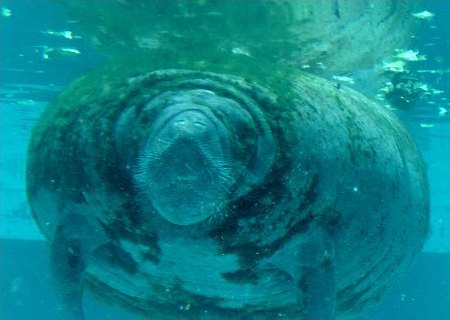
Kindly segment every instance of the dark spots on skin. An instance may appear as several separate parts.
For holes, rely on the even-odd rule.
[[[273,246],[278,249],[280,247],[290,239],[293,235],[302,233],[306,231],[309,225],[313,220],[313,216],[309,216],[305,219],[300,221],[295,223],[296,224],[291,225],[287,232],[285,236],[279,239],[278,241],[274,242]]]
[[[318,190],[317,190],[320,180],[319,174],[315,174],[312,178],[312,179],[307,189],[302,193],[298,195],[300,199],[302,199],[298,208],[298,211],[301,212],[310,207],[317,199],[319,195]]]
[[[136,273],[138,269],[138,264],[129,253],[124,250],[117,244],[112,242],[108,242],[108,243],[100,247],[96,251],[96,257],[101,258],[104,262],[109,264],[115,267],[118,267],[130,274]]]
[[[159,253],[154,252],[153,247],[149,247],[144,251],[142,253],[142,257],[143,259],[151,262],[154,264],[159,264],[160,260],[159,257],[160,253],[158,252]]]
[[[255,252],[259,252],[263,257],[267,250],[261,250],[257,244],[271,231],[270,224],[266,224],[264,217],[273,214],[276,207],[276,202],[272,199],[281,199],[284,195],[288,193],[286,188],[278,178],[283,175],[274,173],[270,175],[273,178],[246,195],[229,204],[228,208],[229,212],[229,216],[222,222],[209,232],[209,236],[217,241],[221,245],[223,252],[229,252],[240,251],[241,255],[246,260],[251,260],[255,259]],[[241,224],[245,224],[244,228]]]
[[[81,246],[78,244],[73,243],[75,244],[70,244],[67,248],[67,252],[65,253],[67,254],[62,257],[63,259],[67,259],[67,264],[71,269],[75,270],[79,268],[83,263],[83,259],[81,251]]]
[[[259,216],[271,210],[273,206],[273,203],[261,204],[261,201],[265,196],[268,192],[272,192],[272,197],[282,196],[278,194],[283,191],[280,191],[286,189],[277,183],[263,186],[252,191],[247,195],[243,197],[236,200],[235,202],[231,203],[231,207],[236,208],[235,212],[239,212],[238,219],[242,217],[248,218],[254,216]]]
[[[339,1],[340,0],[335,0],[333,6],[333,12],[335,16],[339,19],[341,18],[340,12]]]
[[[146,249],[141,253],[144,260],[147,260],[155,264],[157,264],[160,262],[161,250],[158,244],[158,239],[156,235],[157,234],[145,234],[139,237],[139,242],[145,245]]]
[[[331,236],[335,235],[338,231],[344,228],[343,223],[343,213],[337,210],[336,209],[336,205],[332,203],[319,212],[315,214],[314,219],[320,223],[321,225],[325,226],[327,230]]]
[[[134,193],[134,187],[130,173],[120,169],[122,168],[117,159],[115,159],[104,163],[104,169],[105,174],[104,176],[108,185],[113,186],[115,190],[120,190],[122,194],[130,196]],[[131,149],[134,146],[130,146]]]
[[[377,27],[378,26],[382,24],[389,19],[394,16],[397,10],[397,5],[396,1],[393,1],[389,3],[390,6],[389,11],[386,16],[377,23]]]
[[[245,196],[230,204],[231,215],[209,232],[209,236],[218,242],[223,253],[230,253],[238,255],[240,265],[242,270],[249,270],[256,265],[262,259],[271,255],[288,241],[293,235],[305,231],[313,215],[309,211],[319,196],[318,187],[321,179],[318,174],[313,175],[309,184],[298,194],[292,195],[298,199],[297,206],[281,208],[282,199],[290,196],[291,192],[280,178],[286,176],[286,170],[280,169],[270,175],[271,179]],[[240,279],[241,274],[227,275],[227,277],[236,281]],[[273,238],[273,242],[266,241]],[[274,238],[274,233],[279,235]]]
[[[114,218],[108,226],[104,226],[109,238],[119,242],[121,239],[129,241],[135,244],[138,244],[145,248],[141,252],[141,257],[145,260],[147,260],[155,264],[159,264],[161,253],[161,249],[158,243],[158,238],[156,230],[151,229],[144,221],[142,217],[142,213],[134,202],[124,205],[123,209],[113,213]]]
[[[305,219],[295,222],[291,221],[288,227],[285,228],[285,234],[271,243],[266,245],[260,245],[261,239],[251,239],[252,241],[248,240],[249,234],[246,238],[242,238],[240,242],[233,242],[233,236],[236,237],[241,234],[241,231],[236,228],[236,233],[230,235],[222,236],[220,242],[224,253],[232,253],[238,255],[240,267],[244,270],[254,268],[259,262],[262,259],[270,256],[286,243],[293,235],[300,233],[305,232],[312,218],[311,215]],[[264,237],[269,230],[256,231],[251,233]],[[266,226],[260,225],[261,230]]]
[[[114,211],[106,213],[110,218],[110,220],[105,228],[108,234],[110,239],[119,239],[123,238],[136,241],[136,234],[135,230],[137,230],[140,228],[142,220],[139,214],[141,214],[136,205],[131,202],[128,202],[121,207]]]
[[[357,164],[357,159],[359,159],[363,158],[369,162],[370,160],[375,161],[377,152],[374,148],[365,143],[357,136],[352,136],[352,140],[347,144],[347,148],[349,151],[349,156],[352,163],[353,164]]]
[[[254,270],[250,269],[241,269],[234,272],[230,272],[222,273],[223,278],[227,281],[239,284],[248,283],[257,284],[258,282],[258,278],[255,273]]]

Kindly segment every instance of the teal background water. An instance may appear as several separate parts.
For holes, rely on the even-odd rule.
[[[0,2],[2,8],[11,10],[9,15],[4,9],[0,21],[0,212],[0,252],[1,286],[0,319],[11,320],[61,319],[55,307],[55,297],[49,282],[48,265],[48,249],[32,220],[26,203],[24,177],[27,144],[31,128],[47,104],[71,81],[102,62],[103,56],[80,39],[69,39],[44,33],[49,30],[73,30],[74,24],[70,23],[62,7],[55,1],[12,0]],[[369,310],[360,318],[366,320],[393,320],[397,319],[450,320],[450,19],[450,0],[427,1],[426,9],[436,14],[432,21],[425,22],[410,47],[429,57],[427,61],[421,62],[414,68],[436,72],[421,73],[422,81],[444,92],[419,102],[412,109],[396,111],[415,137],[427,163],[430,182],[432,206],[431,234],[423,253],[403,282],[392,288],[380,305]],[[120,310],[106,306],[94,300],[88,295],[85,302],[87,319],[134,319],[130,315]],[[44,59],[46,48],[76,48],[81,54],[54,55],[49,59]]]

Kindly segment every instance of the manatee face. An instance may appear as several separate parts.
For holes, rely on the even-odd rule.
[[[251,98],[240,92],[217,82],[206,83],[206,88],[197,88],[197,80],[190,83],[191,89],[181,89],[173,88],[159,92],[148,101],[141,112],[148,113],[150,118],[139,146],[136,160],[133,160],[133,179],[139,195],[141,206],[147,210],[153,209],[166,220],[177,225],[186,225],[195,224],[208,219],[222,219],[223,210],[229,203],[251,190],[253,186],[263,180],[274,160],[276,148],[273,141],[272,134],[261,111]],[[118,140],[127,140],[127,128],[132,127],[134,122],[138,121],[135,110],[128,110],[120,118],[116,136]],[[121,152],[128,153],[125,147]],[[190,85],[183,82],[183,87]]]
[[[234,170],[232,154],[233,141],[235,137],[231,137],[226,125],[212,110],[218,111],[227,108],[241,110],[232,100],[215,96],[213,92],[193,90],[166,98],[167,107],[158,113],[147,142],[140,155],[136,183],[138,187],[163,217],[174,224],[185,225],[197,223],[220,212],[226,202],[232,195],[232,189],[238,173]],[[245,123],[250,120],[245,113],[235,112],[241,122]]]

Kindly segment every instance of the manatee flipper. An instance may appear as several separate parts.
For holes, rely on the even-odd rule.
[[[51,249],[51,254],[50,267],[57,290],[65,319],[74,320],[84,320],[82,304],[83,292],[83,277],[88,263],[89,257],[93,250],[101,246],[104,242],[103,234],[99,226],[93,226],[93,222],[85,216],[80,214],[66,214],[56,230]]]
[[[297,289],[297,296],[298,300],[301,305],[301,311],[302,319],[315,320],[329,320],[334,319],[335,309],[336,290],[334,266],[331,257],[323,256],[321,262],[316,266],[305,266],[300,268],[301,279],[296,283]]]
[[[64,315],[67,319],[80,320],[84,319],[82,308],[82,278],[85,268],[85,259],[83,256],[79,239],[68,239],[64,237],[64,231],[58,230],[56,233],[51,249],[51,270],[63,310]]]
[[[331,320],[335,318],[336,290],[333,242],[330,235],[323,227],[313,224],[306,232],[293,238],[284,248],[273,256],[270,260],[271,264],[290,274],[295,284],[296,295],[301,308],[301,312],[300,319],[311,320]]]

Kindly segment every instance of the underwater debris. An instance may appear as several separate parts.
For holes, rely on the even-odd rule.
[[[5,7],[1,7],[1,15],[4,17],[11,17],[12,15],[12,11],[9,9]]]
[[[327,66],[325,64],[321,62],[317,62],[316,65],[317,68],[322,70],[326,70],[327,68]]]
[[[404,61],[399,60],[397,61],[387,62],[383,62],[382,68],[386,71],[395,72],[404,72],[405,70],[404,68],[406,64]]]
[[[385,99],[395,107],[402,109],[407,109],[412,106],[426,94],[431,94],[433,89],[429,88],[427,84],[421,83],[415,76],[404,73],[396,73],[392,79],[392,81],[386,82],[384,86],[379,90],[379,96]]]
[[[40,31],[44,34],[45,34],[58,37],[62,37],[68,39],[78,39],[82,38],[81,36],[77,36],[73,35],[73,32],[68,30],[63,31],[45,30],[44,31]]]
[[[159,39],[155,37],[135,37],[135,39],[136,43],[139,48],[154,50],[159,48],[161,44]]]
[[[249,56],[251,56],[250,52],[249,52],[248,48],[242,47],[234,47],[236,48],[232,48],[231,52],[234,54]]]
[[[447,109],[443,107],[439,107],[439,111],[438,115],[441,117],[446,115],[448,112],[448,110]]]
[[[410,50],[406,50],[404,51],[399,51],[399,53],[394,56],[395,58],[407,61],[422,61],[426,60],[426,56],[424,55],[419,55],[419,51]]]
[[[62,56],[72,56],[81,54],[81,53],[78,49],[65,47],[57,47],[39,46],[34,47],[37,48],[42,48],[42,58],[45,60],[52,60],[58,58]]]
[[[414,18],[430,20],[433,18],[435,14],[425,10],[425,11],[420,12],[416,13],[412,13],[412,16],[416,17]]]
[[[433,69],[427,70],[423,69],[425,70],[415,70],[416,73],[420,73],[437,74],[446,74],[450,73],[450,69]]]
[[[350,84],[354,84],[355,82],[353,78],[345,76],[332,76],[333,79],[338,81]]]
[[[430,87],[426,84],[421,84],[419,87],[419,89],[422,89],[426,95],[431,95],[429,96],[436,95],[440,95],[444,93],[444,91],[442,90],[435,89]]]

